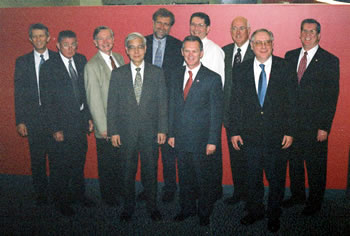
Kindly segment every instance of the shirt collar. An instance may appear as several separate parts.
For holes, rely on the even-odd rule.
[[[131,70],[134,71],[137,69],[135,68],[141,68],[141,70],[143,70],[145,65],[144,60],[143,60],[140,66],[136,66],[131,60],[130,62]]]

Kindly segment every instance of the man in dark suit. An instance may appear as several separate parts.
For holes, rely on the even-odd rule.
[[[15,92],[15,111],[17,132],[23,137],[28,137],[30,152],[32,176],[34,189],[36,193],[36,205],[48,204],[48,179],[46,173],[46,156],[49,152],[49,141],[50,137],[43,124],[45,120],[43,114],[41,103],[39,87],[39,73],[41,65],[55,53],[47,48],[47,44],[51,38],[47,27],[40,23],[32,24],[29,29],[29,40],[35,49],[31,52],[16,59],[14,84]]]
[[[267,210],[268,226],[268,231],[277,232],[280,226],[279,219],[281,212],[280,204],[284,188],[285,173],[282,168],[285,163],[286,150],[292,145],[294,133],[293,129],[295,121],[294,104],[295,99],[293,98],[296,86],[296,79],[294,73],[288,67],[287,63],[282,59],[272,55],[273,47],[273,33],[265,29],[259,29],[252,34],[251,41],[251,46],[256,58],[249,60],[240,65],[239,71],[234,71],[235,84],[233,88],[229,131],[234,148],[238,151],[242,151],[244,157],[247,161],[246,175],[247,181],[247,201],[246,208],[249,213],[240,220],[243,225],[249,225],[264,218],[265,208],[263,201],[264,196],[263,169],[269,182],[269,192]]]
[[[201,226],[207,226],[210,222],[210,216],[213,210],[214,204],[217,198],[217,188],[216,167],[221,164],[221,152],[217,152],[221,144],[221,131],[223,107],[223,95],[221,79],[220,75],[210,70],[201,64],[200,60],[203,55],[203,44],[199,37],[195,36],[188,36],[183,40],[182,53],[187,66],[178,69],[172,75],[172,80],[169,108],[169,145],[177,150],[178,158],[179,182],[180,190],[180,203],[181,209],[180,213],[175,216],[174,220],[178,222],[182,221],[191,216],[198,214]],[[196,201],[198,198],[198,208]]]
[[[109,27],[103,26],[99,26],[94,30],[93,37],[95,46],[98,48],[98,52],[89,61],[86,65],[84,71],[84,78],[87,101],[93,119],[96,141],[99,181],[100,189],[102,200],[107,204],[111,206],[117,205],[120,192],[120,165],[117,158],[119,153],[117,148],[113,147],[107,134],[107,102],[108,92],[111,75],[112,70],[124,64],[124,60],[121,55],[112,51],[114,44],[114,33]]]
[[[125,49],[132,63],[120,67],[112,72],[108,96],[107,111],[107,132],[111,139],[113,146],[120,148],[120,155],[123,172],[123,182],[124,204],[122,213],[120,216],[120,221],[130,221],[135,207],[135,180],[137,169],[139,153],[141,162],[143,183],[146,194],[146,200],[147,209],[150,214],[153,221],[158,221],[163,218],[157,208],[157,174],[158,152],[159,144],[164,144],[166,139],[166,134],[168,130],[168,109],[167,94],[163,71],[158,67],[144,61],[144,57],[146,50],[146,39],[140,33],[130,33],[125,40]]]
[[[305,19],[301,24],[301,29],[300,36],[302,47],[286,53],[285,58],[290,64],[293,70],[297,71],[299,83],[297,94],[297,101],[298,121],[297,126],[298,130],[289,160],[289,169],[291,184],[290,188],[292,194],[291,198],[283,202],[283,206],[290,207],[296,204],[303,204],[306,198],[305,187],[304,160],[308,174],[309,192],[305,207],[302,213],[308,216],[317,213],[321,208],[326,186],[327,154],[328,138],[336,108],[339,90],[339,59],[319,46],[321,25],[315,19]]]
[[[87,140],[86,133],[92,131],[93,127],[90,114],[86,102],[83,74],[83,70],[86,63],[86,59],[83,55],[76,53],[77,45],[76,33],[68,30],[59,32],[57,46],[59,53],[52,57],[41,67],[40,76],[40,84],[42,103],[46,118],[47,128],[52,136],[52,142],[53,154],[50,160],[51,170],[51,181],[53,189],[55,205],[62,214],[66,216],[70,216],[76,214],[70,204],[77,201],[87,207],[91,207],[95,204],[85,196],[84,173],[85,160],[87,149]]]
[[[165,77],[165,83],[169,92],[169,81],[173,68],[177,68],[183,64],[183,58],[181,54],[181,50],[182,42],[179,40],[169,35],[171,28],[175,22],[175,18],[172,12],[164,8],[159,8],[153,15],[153,34],[146,36],[147,42],[147,50],[145,56],[145,61],[158,66],[163,69]],[[161,146],[161,154],[163,166],[163,171],[164,183],[162,199],[163,202],[169,202],[173,201],[177,189],[176,178],[176,157],[173,149],[166,143]]]
[[[225,52],[225,74],[224,97],[224,125],[226,129],[228,127],[228,123],[230,111],[230,107],[229,106],[231,98],[232,84],[234,84],[232,76],[234,70],[238,70],[240,64],[244,61],[254,58],[254,54],[249,44],[250,26],[248,20],[241,16],[239,16],[232,20],[231,29],[231,36],[234,43],[229,44],[223,47],[223,51]],[[231,205],[238,203],[246,197],[246,192],[247,186],[245,185],[246,179],[245,173],[246,167],[246,161],[241,153],[233,148],[228,132],[226,132],[230,157],[230,161],[233,181],[234,185],[234,192],[232,196],[224,200],[224,203]]]

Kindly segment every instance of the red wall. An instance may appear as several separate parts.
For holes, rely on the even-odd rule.
[[[350,92],[350,80],[350,48],[348,44],[350,32],[350,6],[308,5],[170,5],[165,7],[174,12],[176,19],[171,34],[182,40],[189,32],[189,16],[196,11],[204,11],[210,16],[212,22],[211,31],[208,37],[222,46],[232,42],[229,31],[231,22],[234,17],[240,15],[248,17],[253,31],[262,27],[267,28],[275,34],[275,47],[274,54],[283,57],[286,51],[300,46],[299,35],[300,22],[305,18],[316,18],[322,25],[320,45],[340,58],[340,92],[336,115],[329,141],[327,188],[345,189],[346,181],[350,140]],[[124,37],[129,33],[137,31],[145,35],[152,33],[152,14],[159,6],[151,6],[69,7],[19,8],[0,9],[0,136],[0,173],[13,174],[30,174],[29,150],[26,139],[20,138],[17,134],[15,128],[13,86],[14,63],[16,58],[32,50],[31,45],[28,40],[28,26],[32,23],[41,22],[49,27],[51,35],[50,49],[55,49],[58,31],[70,29],[77,33],[79,44],[79,52],[86,55],[89,60],[97,51],[92,42],[92,33],[95,27],[102,25],[109,25],[114,31],[116,36],[115,50],[121,53],[127,59],[123,46]],[[87,177],[97,178],[96,146],[92,135],[89,139],[89,152],[88,152],[85,172]],[[228,154],[225,135],[222,136],[225,140],[223,145],[224,149],[223,161],[224,169],[223,184],[232,184]],[[160,167],[160,180],[162,180],[161,169]]]

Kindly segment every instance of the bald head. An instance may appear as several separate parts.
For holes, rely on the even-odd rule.
[[[241,16],[237,16],[239,17],[234,18],[231,24],[231,35],[232,39],[237,46],[240,47],[249,39],[250,31],[250,27],[249,23],[247,19]]]

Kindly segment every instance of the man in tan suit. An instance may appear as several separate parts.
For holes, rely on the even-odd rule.
[[[99,51],[91,59],[85,66],[84,76],[87,100],[94,123],[96,142],[100,190],[103,201],[109,205],[112,206],[119,204],[116,197],[119,195],[118,175],[120,175],[118,160],[118,150],[112,146],[107,135],[107,101],[111,71],[116,68],[124,64],[123,58],[120,54],[112,52],[114,41],[114,33],[109,27],[103,26],[99,26],[94,30],[93,37],[93,42]]]

